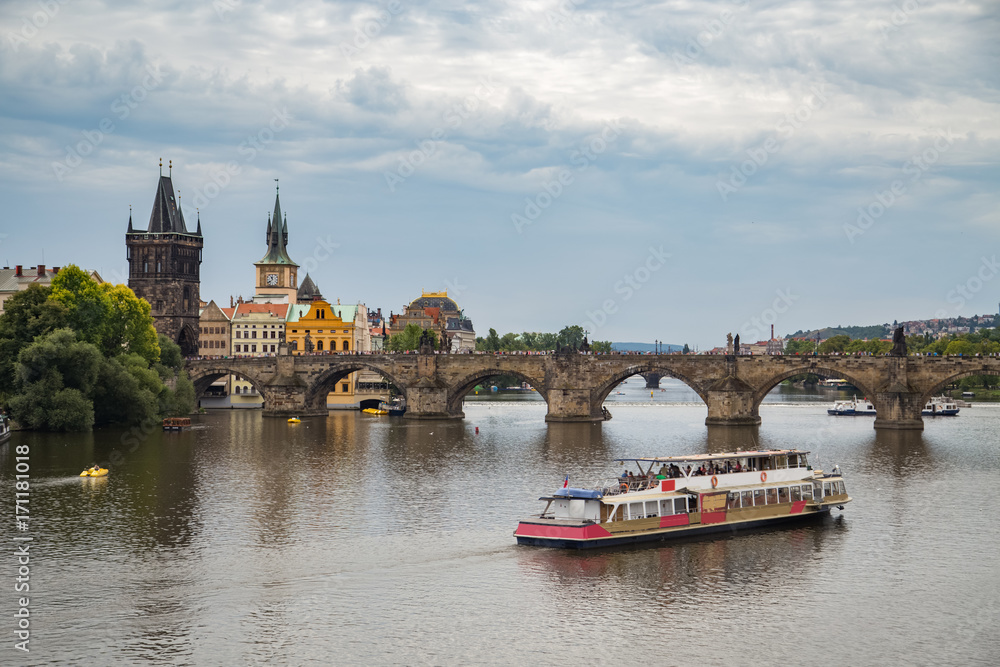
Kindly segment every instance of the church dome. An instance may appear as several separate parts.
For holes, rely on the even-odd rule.
[[[447,296],[447,291],[436,293],[422,292],[422,296],[409,304],[409,309],[439,308],[442,313],[458,313],[459,309],[455,301]]]

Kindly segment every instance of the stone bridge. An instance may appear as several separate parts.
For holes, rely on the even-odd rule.
[[[481,354],[342,354],[205,359],[187,360],[187,369],[199,396],[218,378],[236,373],[252,383],[264,399],[264,416],[326,415],[326,395],[351,372],[368,369],[383,375],[406,396],[408,419],[463,418],[463,399],[475,385],[500,374],[518,377],[535,388],[547,404],[546,422],[603,421],[603,402],[621,381],[635,375],[656,375],[675,378],[689,385],[708,405],[707,425],[760,424],[759,407],[766,394],[782,380],[804,373],[845,378],[873,403],[877,412],[876,429],[922,429],[921,408],[929,398],[957,379],[972,375],[1000,375],[1000,357],[781,356],[562,354],[528,355]]]

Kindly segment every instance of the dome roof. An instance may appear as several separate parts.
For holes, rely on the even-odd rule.
[[[458,312],[459,308],[455,302],[447,296],[447,291],[438,293],[431,293],[423,292],[421,297],[415,300],[409,305],[409,309],[439,308],[444,313]]]

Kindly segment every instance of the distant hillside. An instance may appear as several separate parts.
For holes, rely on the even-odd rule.
[[[627,352],[656,352],[657,347],[655,344],[631,342],[612,342],[612,348],[614,351]],[[667,353],[677,351],[682,351],[684,345],[662,344],[659,347],[662,352]]]
[[[884,325],[866,326],[830,327],[817,330],[803,331],[801,330],[789,335],[788,338],[802,338],[815,339],[818,333],[821,340],[825,340],[836,335],[846,335],[853,339],[870,339],[891,337],[892,333],[891,328],[887,329]]]

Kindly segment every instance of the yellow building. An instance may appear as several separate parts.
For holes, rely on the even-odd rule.
[[[293,355],[312,354],[339,354],[371,351],[367,308],[362,304],[346,305],[332,304],[320,298],[308,303],[297,303],[289,306],[285,326],[286,338],[289,350]],[[369,395],[368,391],[362,397],[358,393],[359,372],[354,372],[337,383],[335,389],[329,393],[327,402],[330,407],[354,408],[359,406],[359,401],[381,397]]]

